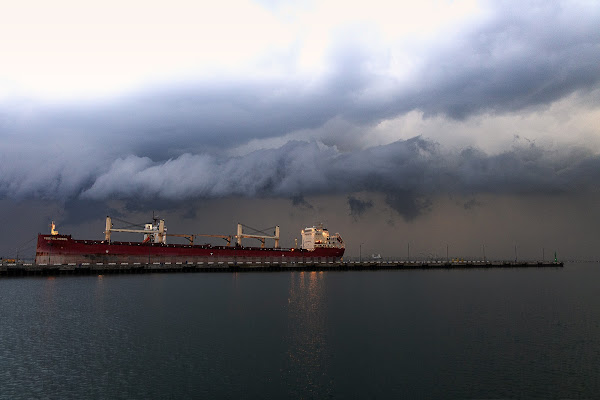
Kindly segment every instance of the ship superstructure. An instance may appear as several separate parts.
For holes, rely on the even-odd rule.
[[[302,241],[302,249],[313,250],[316,248],[344,248],[344,243],[339,233],[331,234],[329,232],[321,223],[320,225],[305,228],[301,231]]]

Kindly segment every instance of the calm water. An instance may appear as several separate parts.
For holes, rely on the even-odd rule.
[[[560,269],[528,269],[404,271],[181,274],[39,278],[0,278],[0,399],[157,398],[389,398],[401,396],[405,398],[593,398],[600,393],[599,363],[600,355],[600,264],[573,264]]]

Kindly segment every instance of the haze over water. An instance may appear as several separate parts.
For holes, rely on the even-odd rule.
[[[596,366],[600,355],[600,300],[596,293],[600,272],[596,264],[573,264],[558,268],[403,271],[170,274],[41,278],[2,278],[0,282],[0,399],[64,398],[389,398],[401,396],[408,398],[526,398],[591,398],[600,391]]]

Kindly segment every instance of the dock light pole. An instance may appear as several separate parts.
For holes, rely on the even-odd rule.
[[[359,262],[362,262],[362,245],[365,243],[360,243],[359,246]]]

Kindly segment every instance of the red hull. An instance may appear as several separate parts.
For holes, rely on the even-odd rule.
[[[109,242],[90,240],[73,240],[70,235],[47,235],[39,234],[38,238],[35,264],[130,263],[164,263],[233,262],[239,263],[248,262],[268,262],[272,263],[291,262],[320,262],[339,261],[344,253],[344,248],[329,248],[323,247],[312,250],[297,249],[265,248],[226,246],[167,244],[156,244],[136,242]]]

